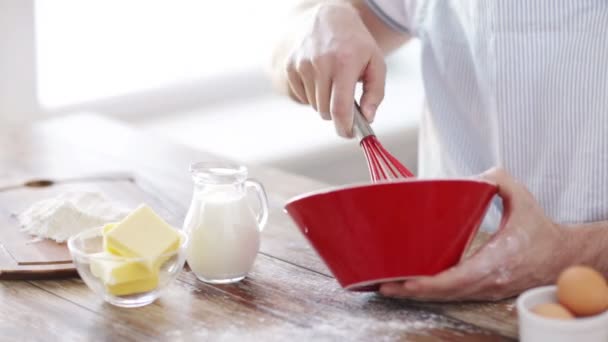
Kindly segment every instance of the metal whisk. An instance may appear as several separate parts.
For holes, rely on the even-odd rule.
[[[371,127],[363,115],[359,106],[355,100],[354,107],[354,131],[355,135],[359,141],[366,158],[371,178],[374,183],[386,180],[413,177],[413,173],[410,171],[393,156],[381,145]]]

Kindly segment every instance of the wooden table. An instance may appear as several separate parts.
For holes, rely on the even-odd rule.
[[[264,232],[261,250],[251,275],[240,283],[229,285],[210,285],[197,281],[191,272],[184,270],[163,297],[151,305],[136,309],[122,309],[106,304],[98,298],[78,279],[0,282],[0,340],[80,341],[87,340],[169,340],[173,341],[204,340],[327,340],[490,341],[511,340],[517,337],[516,314],[512,301],[489,303],[432,304],[390,299],[371,293],[351,293],[341,289],[328,270],[283,211],[283,204],[292,196],[324,187],[322,183],[269,168],[250,166],[251,175],[266,184],[271,208],[270,221]],[[188,167],[192,161],[222,159],[203,152],[183,147],[143,133],[115,121],[92,115],[78,115],[45,121],[28,130],[4,133],[0,138],[0,181],[7,182],[35,177],[56,177],[121,170],[133,172],[145,190],[155,195],[159,202],[178,217],[183,218],[189,205],[192,188]]]

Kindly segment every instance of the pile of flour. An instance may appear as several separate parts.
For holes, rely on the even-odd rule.
[[[40,239],[50,239],[60,243],[85,230],[103,225],[107,223],[119,221],[128,215],[128,211],[112,202],[99,192],[66,192],[55,197],[43,200],[34,204],[22,213],[16,215],[22,230]]]

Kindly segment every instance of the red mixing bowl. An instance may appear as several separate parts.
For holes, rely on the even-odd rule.
[[[354,186],[317,192],[296,197],[286,204],[285,209],[334,275],[343,288],[354,291],[376,291],[381,283],[419,276],[434,275],[458,263],[478,230],[491,201],[497,190],[495,185],[479,180],[431,180],[410,179],[396,182]]]

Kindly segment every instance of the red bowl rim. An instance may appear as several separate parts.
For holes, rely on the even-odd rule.
[[[497,187],[495,183],[479,178],[464,178],[428,179],[413,178],[406,178],[398,180],[388,180],[375,183],[358,183],[336,186],[332,186],[321,189],[308,192],[292,197],[285,203],[284,208],[286,208],[295,202],[312,197],[315,197],[338,191],[369,187],[375,187],[386,186],[392,184],[396,184],[413,182],[428,183],[452,183],[456,182],[473,183],[482,183]]]

